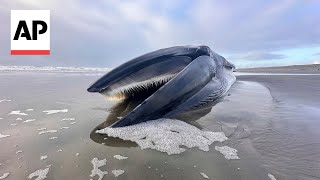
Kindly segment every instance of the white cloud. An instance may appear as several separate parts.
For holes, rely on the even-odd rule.
[[[0,20],[3,25],[9,27],[10,9],[51,9],[51,39],[52,55],[48,57],[22,57],[13,57],[8,54],[10,46],[9,35],[9,28],[0,28],[0,55],[10,60],[2,63],[32,65],[44,65],[48,64],[90,66],[105,66],[112,67],[148,51],[169,46],[194,44],[195,45],[205,44],[225,56],[231,54],[241,57],[245,56],[250,52],[266,52],[270,53],[285,49],[314,46],[320,45],[320,34],[320,24],[314,23],[320,18],[320,14],[316,7],[320,5],[318,1],[303,2],[293,0],[256,2],[248,1],[236,1],[231,4],[224,1],[215,1],[207,0],[186,2],[182,0],[172,1],[173,0],[155,1],[142,0],[132,1],[121,1],[113,0],[92,2],[88,1],[38,0],[19,0],[15,1],[9,0],[2,0],[0,4]]]

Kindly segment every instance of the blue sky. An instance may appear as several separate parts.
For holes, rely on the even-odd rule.
[[[187,0],[163,0],[159,1],[143,0],[136,1],[116,0],[101,1],[69,0],[0,0],[0,20],[1,24],[0,33],[0,65],[68,66],[109,67],[115,67],[141,54],[161,48],[179,45],[208,45],[215,51],[224,56],[238,67],[254,67],[320,63],[320,58],[320,1],[316,0],[296,1],[297,0],[241,1],[234,0],[228,1],[202,0],[195,1]],[[10,56],[10,9],[51,9],[51,56]]]

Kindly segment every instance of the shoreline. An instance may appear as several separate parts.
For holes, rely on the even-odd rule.
[[[310,65],[299,65],[285,66],[269,67],[251,68],[244,68],[236,69],[236,72],[245,73],[276,73],[295,74],[320,74],[320,64],[312,64]]]

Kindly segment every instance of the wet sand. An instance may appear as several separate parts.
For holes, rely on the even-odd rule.
[[[44,169],[51,164],[47,179],[90,179],[90,175],[93,168],[91,162],[96,156],[99,160],[106,159],[106,165],[101,167],[101,171],[109,171],[103,179],[204,179],[203,173],[211,179],[270,179],[269,173],[277,179],[320,179],[320,134],[317,130],[319,126],[320,111],[319,106],[320,78],[316,76],[238,76],[237,81],[223,100],[214,106],[194,112],[187,113],[180,118],[203,130],[224,132],[229,139],[221,143],[214,142],[207,153],[196,148],[188,149],[183,153],[176,155],[170,155],[150,149],[142,150],[137,144],[94,133],[100,124],[113,115],[110,111],[115,113],[114,102],[106,102],[101,95],[87,93],[86,88],[101,75],[57,73],[0,73],[0,100],[12,100],[0,102],[0,134],[11,136],[0,139],[2,147],[0,151],[0,176],[8,171],[10,175],[5,179],[25,179],[32,173],[39,169]],[[225,145],[237,149],[240,160],[228,160],[214,148]],[[115,177],[111,170],[124,170],[123,174]],[[9,113],[18,110],[29,115],[13,115]],[[48,110],[66,110],[52,114],[42,112]],[[121,160],[114,158],[115,154],[129,158]],[[56,130],[58,132],[49,132],[39,135],[39,131]],[[31,119],[35,121],[22,122]],[[48,156],[42,160],[41,156]],[[42,128],[47,130],[37,130]]]
[[[272,169],[274,175],[280,179],[320,179],[320,133],[319,129],[320,125],[320,80],[319,76],[299,76],[291,75],[269,76],[256,76],[239,76],[237,81],[246,81],[257,82],[268,88],[270,94],[272,98],[272,109],[268,117],[269,124],[264,128],[258,129],[252,134],[250,138],[256,150],[260,155],[266,167]],[[266,102],[259,102],[263,104]]]

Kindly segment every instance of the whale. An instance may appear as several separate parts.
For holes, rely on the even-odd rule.
[[[143,100],[135,108],[110,126],[114,128],[127,126],[161,118],[174,118],[182,113],[203,107],[212,102],[216,101],[225,96],[232,85],[237,80],[234,74],[235,66],[220,55],[213,51],[207,46],[175,46],[161,49],[148,53],[133,59],[115,68],[103,76],[91,85],[87,90],[88,92],[99,93],[110,100],[121,100],[138,98]]]

